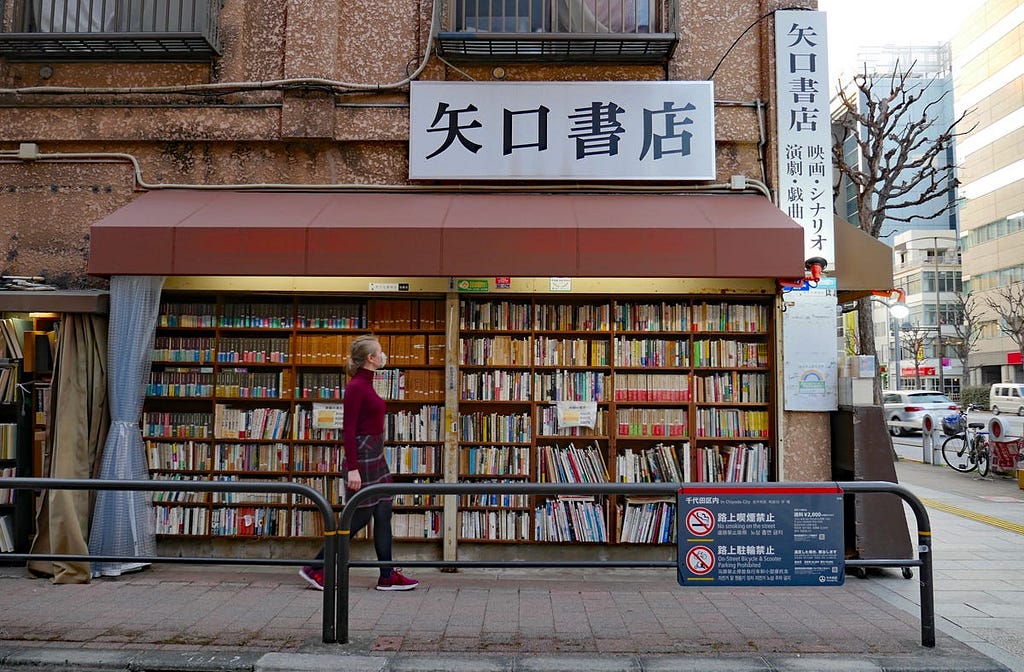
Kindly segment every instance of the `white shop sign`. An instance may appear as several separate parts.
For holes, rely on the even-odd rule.
[[[643,180],[707,180],[716,179],[713,89],[712,82],[550,82],[528,83],[412,82],[410,91],[410,179],[503,179],[568,180],[586,179]]]
[[[832,142],[830,120],[827,37],[825,12],[789,10],[775,12],[776,68],[776,103],[778,134],[779,207],[805,229],[805,258],[822,257],[831,265],[835,259],[835,244],[832,193]]]

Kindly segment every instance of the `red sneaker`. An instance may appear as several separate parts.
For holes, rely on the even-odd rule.
[[[379,579],[376,589],[380,591],[405,591],[415,589],[419,584],[419,582],[403,575],[400,570],[393,569],[388,577]]]
[[[299,575],[314,589],[322,591],[324,590],[324,574],[322,569],[306,566],[299,570]]]

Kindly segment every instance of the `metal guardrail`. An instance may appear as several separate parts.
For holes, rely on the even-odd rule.
[[[323,519],[325,556],[323,562],[325,568],[337,566],[337,527],[334,512],[330,504],[320,492],[309,486],[290,482],[269,482],[249,483],[230,481],[170,481],[91,479],[19,478],[2,478],[0,487],[18,490],[70,490],[213,492],[271,494],[292,494],[306,497],[317,507]],[[28,561],[51,560],[95,562],[132,562],[186,564],[276,565],[316,565],[317,561],[277,559],[119,556],[59,554],[3,553],[3,559]],[[323,642],[337,642],[335,615],[336,609],[335,572],[324,571],[323,622]]]
[[[343,508],[337,526],[332,508],[322,494],[308,486],[289,482],[267,483],[244,483],[225,481],[176,481],[26,478],[4,478],[0,483],[5,488],[35,490],[41,489],[263,493],[289,493],[305,496],[316,505],[323,517],[325,538],[323,618],[322,642],[327,643],[348,643],[350,581],[348,572],[352,566],[378,567],[396,562],[351,561],[351,522],[360,502],[372,497],[391,494],[434,494],[449,495],[472,494],[583,495],[676,495],[683,483],[607,483],[585,484],[483,483],[396,483],[372,485],[358,491]],[[924,505],[904,486],[886,481],[841,481],[834,484],[846,493],[892,493],[902,498],[914,512],[918,530],[918,557],[909,559],[846,560],[847,567],[920,567],[921,621],[922,646],[935,647],[934,603],[930,521]],[[94,562],[124,562],[216,564],[297,565],[315,564],[305,560],[277,560],[238,558],[208,558],[74,555],[62,554],[5,554],[3,558],[15,560],[64,560]],[[532,567],[551,568],[586,567],[678,567],[675,561],[637,561],[617,562],[595,561],[402,561],[404,565],[426,567]],[[736,483],[698,483],[702,489],[735,487]],[[778,487],[781,483],[743,483],[744,487]],[[817,487],[822,483],[786,482],[790,487]]]
[[[349,569],[354,566],[378,567],[398,563],[373,561],[351,562],[351,522],[360,502],[370,498],[392,494],[429,494],[450,495],[475,494],[576,495],[649,495],[674,496],[688,484],[674,483],[598,483],[594,484],[476,483],[389,483],[369,486],[356,492],[342,509],[338,530],[339,544],[336,582],[339,593],[336,620],[341,643],[348,643],[349,607]],[[918,532],[917,558],[903,559],[898,558],[861,560],[853,559],[844,561],[847,567],[919,567],[921,606],[921,640],[924,647],[935,647],[935,624],[930,521],[925,507],[917,497],[902,485],[885,481],[840,481],[835,483],[845,494],[880,493],[893,493],[909,504],[916,518]],[[537,561],[402,561],[404,566],[458,568],[463,567],[533,567],[554,568],[577,567],[677,567],[677,562]],[[821,482],[741,483],[745,487],[819,487]],[[701,483],[691,483],[703,489],[734,488],[738,483]]]

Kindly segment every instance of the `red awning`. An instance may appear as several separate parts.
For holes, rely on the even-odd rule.
[[[548,277],[695,277],[786,278],[803,277],[803,229],[768,200],[755,194],[678,195],[327,193],[198,191],[151,191],[91,226],[89,273],[96,275],[400,276],[413,277],[486,276]]]

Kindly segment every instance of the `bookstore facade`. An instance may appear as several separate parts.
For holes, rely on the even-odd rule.
[[[826,480],[830,477],[829,414],[784,409],[783,282],[804,280],[810,225],[794,213],[819,207],[822,194],[780,210],[804,188],[782,188],[786,169],[816,184],[827,156],[812,152],[782,162],[777,118],[764,111],[779,91],[771,21],[736,43],[746,26],[771,13],[772,3],[729,0],[709,10],[688,2],[650,4],[673,14],[658,30],[618,33],[616,41],[673,46],[652,56],[528,57],[524,53],[465,58],[456,70],[430,55],[455,33],[433,38],[433,21],[420,16],[382,30],[366,15],[333,0],[280,1],[260,10],[226,5],[218,21],[231,29],[217,68],[181,63],[171,79],[183,86],[225,85],[231,92],[200,104],[189,98],[197,89],[106,92],[133,110],[127,125],[100,97],[76,117],[54,104],[49,117],[63,122],[59,133],[29,106],[7,113],[26,136],[5,135],[0,172],[24,234],[54,226],[81,234],[90,276],[157,280],[154,342],[140,418],[147,473],[154,479],[291,480],[312,485],[340,504],[339,405],[348,343],[362,332],[378,334],[391,364],[375,381],[388,403],[386,452],[397,481],[672,481]],[[584,555],[669,557],[674,533],[672,502],[619,497],[405,497],[396,500],[395,533],[410,552],[461,559],[548,554],[553,546]],[[161,548],[294,556],[297,542],[315,551],[320,530],[312,508],[288,498],[175,498],[159,492],[152,501]],[[426,55],[419,71],[399,84],[358,89],[342,81],[389,80],[416,48]],[[131,64],[124,75],[162,86],[173,67]],[[97,87],[95,71],[68,63],[58,73],[83,87]],[[530,32],[531,39],[581,41],[581,35]],[[684,12],[691,37],[681,40],[674,11]],[[805,108],[786,125],[814,127]],[[480,39],[507,42],[516,35],[474,33]],[[40,246],[19,259],[49,260]],[[351,26],[345,39],[323,25]],[[261,89],[256,84],[283,80],[289,84]],[[254,86],[227,87],[233,76]],[[40,147],[10,149],[32,138]]]

